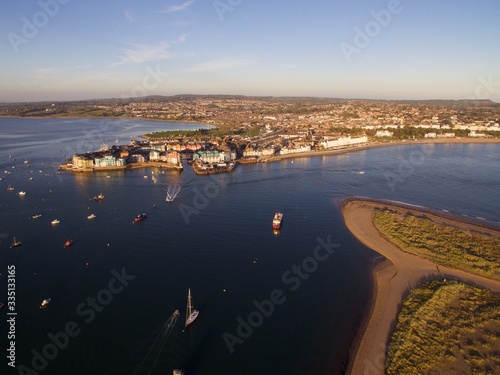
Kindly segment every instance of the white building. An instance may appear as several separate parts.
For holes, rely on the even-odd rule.
[[[378,130],[375,135],[375,137],[392,137],[394,133],[395,132],[393,132],[386,130]]]
[[[368,137],[366,136],[356,138],[352,138],[350,136],[346,137],[341,137],[337,139],[331,140],[326,140],[320,143],[320,146],[322,146],[326,149],[345,147],[357,144],[361,144],[369,142],[368,141]]]
[[[288,148],[283,148],[279,151],[280,155],[284,155],[298,153],[311,151],[311,146],[309,145],[304,145],[302,146],[295,146]]]

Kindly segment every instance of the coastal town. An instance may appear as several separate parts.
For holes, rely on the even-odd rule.
[[[143,135],[141,140],[133,140],[127,145],[102,146],[99,150],[82,154],[76,154],[60,167],[72,171],[91,171],[109,169],[128,169],[147,165],[179,170],[183,169],[183,160],[189,161],[195,171],[200,174],[231,172],[238,163],[267,162],[287,157],[393,142],[424,140],[432,141],[462,139],[470,140],[500,137],[500,104],[488,100],[438,101],[402,101],[356,100],[323,98],[257,97],[210,95],[177,95],[122,99],[109,99],[69,102],[13,103],[0,105],[0,115],[23,117],[63,117],[122,118],[176,122],[200,123],[200,130],[191,132],[175,131],[161,131]]]
[[[110,147],[105,144],[101,145],[101,149],[83,154],[75,154],[65,163],[61,165],[61,169],[77,172],[88,172],[106,170],[138,168],[146,166],[153,166],[181,171],[184,167],[182,161],[186,160],[192,167],[196,174],[204,174],[232,172],[237,163],[247,163],[266,162],[278,160],[282,157],[310,152],[345,149],[351,147],[367,145],[369,141],[366,135],[354,137],[347,135],[327,137],[329,136],[314,137],[298,134],[294,135],[270,132],[266,135],[249,138],[244,136],[208,137],[178,137],[174,136],[157,138],[145,135],[146,140],[132,140],[129,145],[114,145]]]
[[[173,96],[156,96],[122,99],[105,99],[82,101],[22,103],[0,103],[0,116],[29,117],[134,118],[173,122],[194,122],[214,126],[229,134],[247,134],[258,135],[261,130],[295,134],[327,134],[341,130],[351,133],[362,132],[369,136],[389,137],[396,138],[423,136],[429,133],[428,137],[447,136],[494,136],[500,129],[500,104],[487,100],[469,100],[455,101],[451,100],[403,101],[335,99],[330,98],[284,97],[258,97],[211,95],[177,95]],[[404,132],[412,128],[414,132]]]

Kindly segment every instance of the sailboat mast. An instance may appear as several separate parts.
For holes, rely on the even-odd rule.
[[[191,296],[190,291],[190,287],[188,290],[187,311],[186,309],[186,322],[187,322],[192,312]]]

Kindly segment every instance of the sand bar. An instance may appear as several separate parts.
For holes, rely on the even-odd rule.
[[[432,262],[404,252],[388,240],[377,230],[372,221],[373,211],[377,208],[399,209],[416,214],[425,213],[427,217],[445,224],[491,233],[500,237],[500,230],[482,225],[467,222],[448,216],[425,211],[400,205],[365,199],[349,199],[342,204],[342,211],[345,224],[360,242],[382,255],[387,261],[380,262],[374,268],[374,298],[371,308],[370,316],[361,328],[352,362],[349,364],[348,373],[356,375],[360,374],[367,375],[385,374],[384,367],[388,341],[395,325],[399,305],[402,300],[405,291],[416,286],[422,278],[453,278],[469,283],[483,286],[495,292],[500,292],[500,282],[455,269],[439,265]]]

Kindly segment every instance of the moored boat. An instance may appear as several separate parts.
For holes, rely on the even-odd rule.
[[[193,309],[191,296],[190,289],[188,289],[188,293],[187,308],[186,315],[185,328],[186,328],[193,324],[198,317],[199,315],[199,311],[194,309]]]
[[[143,214],[139,214],[134,218],[134,222],[139,222],[143,220],[147,217],[147,214],[145,213],[141,213]]]
[[[184,370],[176,369],[173,370],[173,375],[183,375],[185,374]]]
[[[10,248],[12,248],[20,246],[22,244],[21,241],[16,240],[16,238],[14,237],[11,245]]]
[[[22,191],[18,192],[19,197],[20,196],[22,196],[26,195],[26,192],[25,191]]]
[[[37,219],[41,217],[43,215],[39,214],[35,214],[37,215],[33,215],[32,218],[33,219]]]
[[[8,184],[7,191],[14,191],[14,188],[9,185]]]
[[[45,307],[51,302],[51,298],[47,298],[49,299],[45,299],[41,302],[40,307],[40,308],[44,308]]]
[[[283,217],[283,213],[279,212],[276,212],[273,218],[272,224],[273,228],[273,229],[277,230],[281,228]]]
[[[102,191],[100,194],[93,197],[92,196],[92,200],[98,201],[103,200],[105,196],[102,193]]]
[[[74,244],[74,241],[72,240],[67,240],[65,243],[64,247],[67,248]]]
[[[54,219],[51,223],[52,225],[56,225],[60,223],[61,222],[57,219]]]
[[[96,216],[96,215],[92,213],[91,215],[87,216],[87,219],[91,220],[95,218]]]

